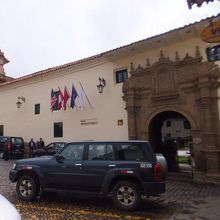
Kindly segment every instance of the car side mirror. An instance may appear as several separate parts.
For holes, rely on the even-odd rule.
[[[57,161],[58,162],[62,163],[65,158],[61,155],[57,154],[55,154],[55,158]]]

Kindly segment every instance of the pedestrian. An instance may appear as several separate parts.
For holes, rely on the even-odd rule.
[[[40,149],[44,148],[45,146],[45,144],[42,138],[40,138],[39,145]]]
[[[33,142],[33,138],[32,137],[28,144],[29,148],[29,156],[32,157],[33,157],[33,152],[35,148],[35,145],[36,147],[34,140]]]

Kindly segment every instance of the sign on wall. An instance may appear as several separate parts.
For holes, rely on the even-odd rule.
[[[213,22],[210,23],[201,33],[201,39],[206,42],[211,43],[215,43],[220,42],[220,19],[219,21]]]

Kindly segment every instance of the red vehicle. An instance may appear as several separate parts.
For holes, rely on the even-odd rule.
[[[13,157],[18,157],[23,158],[24,154],[24,141],[22,137],[4,136],[0,136],[0,153],[5,160],[7,160]]]

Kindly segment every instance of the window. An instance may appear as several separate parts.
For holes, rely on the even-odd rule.
[[[171,127],[171,121],[169,119],[167,122],[166,120],[166,125],[167,127]]]
[[[4,137],[0,138],[0,143],[6,143],[7,141],[7,137]]]
[[[3,136],[4,132],[4,125],[0,125],[0,136]]]
[[[11,138],[11,142],[14,144],[23,144],[23,140],[20,138]]]
[[[91,144],[90,146],[89,144],[88,156],[88,160],[112,160],[114,159],[113,152],[113,146],[109,144],[110,145],[100,144]]]
[[[84,148],[84,145],[82,144],[69,144],[60,154],[60,156],[63,156],[65,160],[82,160]]]
[[[63,137],[63,122],[57,122],[59,123],[54,123],[54,137]]]
[[[136,161],[144,160],[144,154],[142,150],[141,145],[135,144],[123,144],[118,146],[117,147],[117,155],[119,160],[123,160]]]
[[[121,70],[115,71],[116,83],[122,83],[128,79],[128,74],[127,69],[123,69]]]
[[[35,114],[40,114],[40,104],[35,104]]]
[[[206,52],[207,58],[209,62],[216,61],[220,60],[220,45],[216,45],[216,46],[206,48]],[[216,32],[217,34],[217,31]]]

